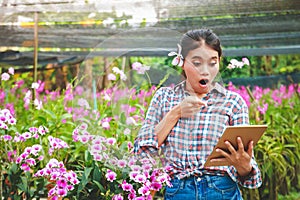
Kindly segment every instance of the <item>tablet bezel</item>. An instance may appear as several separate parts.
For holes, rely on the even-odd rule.
[[[227,146],[225,145],[225,141],[229,141],[237,150],[238,145],[237,144],[237,137],[241,137],[243,143],[245,148],[245,151],[250,141],[253,141],[253,145],[255,146],[267,128],[267,125],[240,125],[238,126],[227,126],[224,131],[218,142],[215,146],[212,152],[207,159],[204,165],[204,167],[217,166],[226,166],[230,165],[227,161],[217,162],[210,162],[211,159],[215,158],[219,158],[224,157],[220,154],[222,153],[216,152],[216,148],[220,148],[224,150],[227,150]]]

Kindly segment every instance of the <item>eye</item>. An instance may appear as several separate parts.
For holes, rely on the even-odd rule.
[[[198,61],[194,61],[192,62],[195,67],[199,67],[201,64],[202,63]]]
[[[210,67],[211,65],[212,67],[216,65],[217,63],[218,62],[214,62],[210,63]]]

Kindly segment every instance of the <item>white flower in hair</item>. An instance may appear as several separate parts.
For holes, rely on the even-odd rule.
[[[178,53],[176,52],[171,52],[167,55],[170,56],[176,56],[172,61],[172,65],[181,67],[182,65],[183,67],[183,56],[181,55],[182,47],[178,44],[177,43],[178,49]]]

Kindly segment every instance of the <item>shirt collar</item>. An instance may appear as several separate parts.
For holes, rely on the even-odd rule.
[[[213,93],[216,92],[221,94],[225,96],[226,94],[226,90],[223,86],[216,82],[214,85],[214,86],[209,93]],[[186,87],[185,88],[186,84],[186,81],[183,81],[181,82],[176,85],[175,84],[174,91],[177,92],[181,92],[186,93],[185,89]]]
[[[217,82],[216,82],[214,86],[210,92],[210,93],[216,91],[221,94],[225,96],[226,94],[226,90],[222,85]]]

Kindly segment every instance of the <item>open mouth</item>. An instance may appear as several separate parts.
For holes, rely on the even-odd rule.
[[[208,79],[203,79],[198,82],[202,85],[206,85],[209,81]]]

